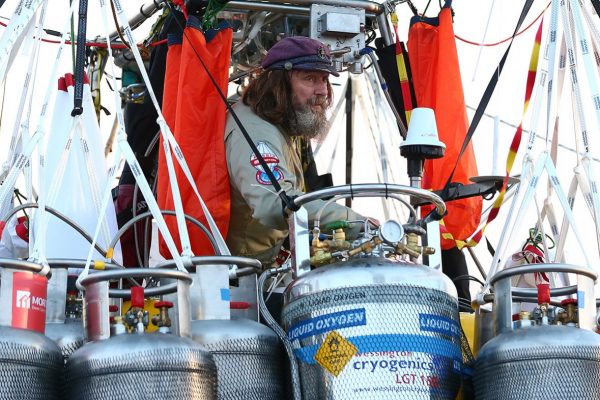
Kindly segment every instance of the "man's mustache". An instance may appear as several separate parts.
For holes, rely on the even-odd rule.
[[[328,102],[328,100],[326,96],[313,96],[307,100],[307,105],[312,106],[319,106],[326,107]]]

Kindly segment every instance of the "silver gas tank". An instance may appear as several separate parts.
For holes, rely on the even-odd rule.
[[[216,368],[211,356],[206,350],[192,340],[168,334],[155,333],[151,334],[123,334],[101,341],[88,343],[74,353],[67,362],[65,376],[66,398],[91,400],[110,399],[177,400],[198,399],[215,400],[217,395],[217,383]]]
[[[62,377],[63,359],[60,351],[56,344],[42,334],[32,331],[0,326],[0,399],[13,400],[48,400],[59,399],[60,382]]]
[[[589,400],[600,399],[600,335],[590,331],[567,326],[541,325],[502,333],[484,345],[479,352],[475,366],[474,383],[477,400],[514,400],[531,399],[562,400],[566,399]]]
[[[242,319],[240,320],[218,320],[192,321],[192,334],[193,340],[199,343],[211,353],[217,366],[219,386],[218,393],[219,400],[280,400],[285,398],[284,379],[284,369],[282,349],[277,336],[271,329],[254,321]]]
[[[77,318],[68,318],[62,323],[46,323],[45,334],[48,338],[52,339],[59,347],[65,361],[78,349],[85,343],[85,333],[82,320]]]
[[[303,397],[309,399],[454,399],[459,388],[462,363],[459,320],[456,290],[450,279],[438,271],[422,265],[379,258],[359,258],[313,270],[293,282],[286,291],[282,320],[299,362]]]

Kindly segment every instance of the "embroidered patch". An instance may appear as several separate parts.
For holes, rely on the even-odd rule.
[[[283,173],[278,166],[280,160],[271,148],[267,144],[266,142],[257,142],[256,147],[275,177],[277,181],[284,179]],[[272,184],[268,176],[264,170],[255,154],[252,154],[250,158],[250,164],[257,170],[256,177],[257,182],[264,185],[270,185]]]

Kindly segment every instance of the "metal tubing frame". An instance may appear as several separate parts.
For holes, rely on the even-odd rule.
[[[511,277],[518,275],[540,272],[553,272],[572,273],[577,275],[578,279],[577,291],[578,303],[579,326],[581,329],[594,330],[596,325],[595,318],[596,310],[594,294],[594,284],[597,278],[597,274],[592,270],[585,267],[560,263],[551,264],[541,263],[520,266],[502,270],[490,278],[490,285],[494,285],[494,309],[496,325],[496,334],[512,330],[512,295],[517,292],[511,287]],[[529,297],[532,292],[524,291],[521,288],[518,295]],[[573,287],[558,288],[567,291],[572,291]]]
[[[237,0],[228,2],[225,9],[238,9],[252,11],[265,11],[298,14],[307,16],[310,12],[310,7],[314,2],[310,0],[278,0],[266,2]],[[377,17],[381,25],[382,20],[380,16],[385,15],[384,10],[384,6],[378,3],[366,0],[320,0],[316,3],[325,5],[356,8],[365,10],[367,17]],[[157,11],[163,7],[164,0],[152,0],[140,7],[140,12],[129,20],[129,24],[133,30]],[[387,45],[391,44],[391,38],[387,30],[383,36]],[[109,36],[111,42],[119,38],[118,32],[114,31]]]
[[[443,216],[446,212],[446,208],[445,204],[441,198],[435,194],[427,190],[402,185],[394,184],[377,183],[375,184],[368,183],[366,184],[356,184],[335,186],[323,189],[302,195],[294,199],[295,205],[300,206],[312,201],[327,197],[335,196],[372,197],[378,196],[383,197],[389,194],[401,194],[408,195],[423,199],[432,203],[436,208],[438,215]]]
[[[34,263],[29,261],[14,259],[0,258],[0,267],[22,271],[27,271],[35,273],[40,273],[44,267],[40,264]],[[50,279],[52,273],[48,272],[47,278]]]
[[[191,311],[189,303],[189,287],[192,282],[192,278],[189,274],[177,270],[138,268],[125,269],[96,272],[85,277],[81,280],[81,285],[86,288],[86,305],[84,309],[86,313],[85,319],[87,336],[91,340],[101,340],[107,338],[108,308],[108,297],[117,297],[113,293],[129,292],[126,290],[108,289],[108,281],[129,278],[139,278],[158,277],[178,280],[177,282],[163,287],[173,289],[165,293],[177,292],[178,310],[178,335],[184,337],[191,337]],[[155,290],[161,288],[145,289],[145,295],[165,294]],[[92,305],[94,313],[90,315],[86,309]]]

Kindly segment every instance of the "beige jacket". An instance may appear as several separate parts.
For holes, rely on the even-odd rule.
[[[253,257],[267,263],[273,260],[278,253],[281,245],[288,234],[288,223],[283,214],[282,202],[264,173],[250,147],[233,118],[228,115],[225,133],[226,156],[231,188],[231,216],[227,239],[227,243],[233,255]],[[240,101],[234,106],[234,110],[265,160],[269,165],[281,186],[289,196],[303,195],[304,182],[300,157],[292,141],[275,126],[257,116],[250,108]],[[321,217],[321,224],[337,220],[356,220],[364,218],[350,209],[335,203],[326,208]],[[311,224],[319,209],[324,205],[324,201],[315,201],[305,205]],[[360,228],[358,223],[356,231]]]

